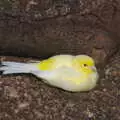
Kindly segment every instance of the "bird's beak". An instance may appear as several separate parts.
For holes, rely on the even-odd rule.
[[[94,72],[96,72],[97,71],[95,66],[91,66],[91,70]]]

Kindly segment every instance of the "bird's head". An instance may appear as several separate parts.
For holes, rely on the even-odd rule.
[[[93,59],[89,56],[85,55],[78,55],[74,58],[73,63],[73,65],[77,71],[87,73],[85,74],[95,73],[96,71],[95,63]]]

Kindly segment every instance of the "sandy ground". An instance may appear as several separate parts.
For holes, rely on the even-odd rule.
[[[21,75],[13,76],[15,75],[5,76],[0,76],[0,120],[55,120],[120,120],[120,83],[119,84],[120,76],[120,51],[118,54],[117,53],[108,65],[107,64],[104,70],[102,68],[103,73],[106,73],[101,77],[97,86],[95,89],[89,92],[79,93],[72,93],[64,91],[60,89],[49,86],[42,82],[42,81],[31,75]],[[27,61],[32,59],[31,58],[27,59],[24,58],[8,57],[1,56],[1,60]]]

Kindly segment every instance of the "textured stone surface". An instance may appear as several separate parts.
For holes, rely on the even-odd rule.
[[[101,43],[95,36],[98,34],[102,34],[107,31],[110,34],[114,34],[114,36],[119,35],[120,28],[119,23],[120,19],[119,14],[119,1],[109,0],[60,0],[62,1],[56,0],[23,0],[9,1],[5,0],[0,2],[1,9],[0,12],[0,54],[6,55],[25,56],[33,56],[41,58],[52,55],[57,54],[63,53],[76,54],[83,54],[81,53],[91,54],[94,50],[94,42],[97,42],[104,46],[101,51],[103,57],[100,62],[105,61],[105,58],[109,56],[115,52],[117,48],[115,38],[109,35],[105,35],[105,37],[109,37],[107,39],[102,35],[104,39]],[[114,32],[109,32],[105,28],[107,28]],[[99,33],[95,29],[104,31]],[[114,47],[108,44],[114,43]],[[98,53],[97,51],[97,56],[99,56]],[[103,45],[105,42],[105,46]],[[95,57],[96,59],[96,54]]]
[[[113,34],[114,33],[102,31],[98,30],[100,31],[97,31],[94,37],[95,43],[94,41],[91,55],[96,61],[96,64],[103,65],[103,66],[108,63],[110,59],[115,53],[116,55],[117,49],[119,52],[119,44],[120,46],[119,42],[119,38],[118,36]]]

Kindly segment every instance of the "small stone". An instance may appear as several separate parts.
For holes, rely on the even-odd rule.
[[[104,88],[103,91],[106,92],[108,90]]]
[[[108,75],[109,75],[111,69],[109,68],[110,69],[106,69],[105,74]]]
[[[95,115],[88,109],[87,108],[86,114],[87,114],[89,118],[91,118]]]
[[[22,102],[24,103],[20,103],[18,106],[18,108],[23,109],[29,106],[29,103],[27,102]]]
[[[15,88],[7,86],[5,88],[5,94],[8,94],[9,97],[12,97],[17,98],[18,96],[18,94]]]

